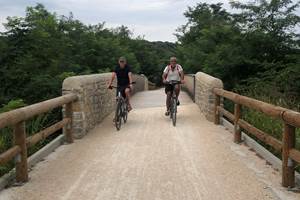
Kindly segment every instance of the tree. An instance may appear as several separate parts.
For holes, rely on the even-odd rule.
[[[190,6],[185,14],[188,19],[188,23],[180,28],[177,33],[177,37],[180,45],[178,50],[180,57],[183,61],[185,68],[188,72],[193,73],[199,71],[203,71],[224,80],[229,80],[226,82],[226,87],[231,87],[242,77],[247,76],[248,71],[245,71],[242,65],[247,60],[239,53],[242,52],[240,43],[241,39],[240,31],[234,22],[233,16],[222,8],[222,4],[213,4],[209,5],[205,3],[201,3],[192,8]]]
[[[246,46],[247,57],[253,60],[257,60],[257,65],[261,68],[251,77],[250,77],[247,84],[257,88],[262,91],[261,93],[271,96],[275,91],[281,96],[285,96],[290,99],[296,98],[300,98],[300,93],[299,89],[300,85],[300,70],[299,72],[300,57],[299,34],[295,31],[295,27],[300,23],[300,18],[295,12],[298,7],[299,9],[300,1],[294,3],[290,0],[274,0],[268,1],[264,0],[260,0],[244,4],[237,2],[231,2],[232,7],[240,10],[240,13],[233,16],[242,31]]]
[[[235,1],[231,2],[231,7],[241,10],[241,13],[233,15],[234,16],[247,39],[253,41],[252,46],[258,50],[260,55],[258,58],[263,61],[274,62],[285,60],[287,55],[294,51],[295,47],[299,49],[299,45],[294,41],[299,39],[300,35],[295,32],[295,27],[300,21],[300,16],[295,15],[295,10],[299,7],[300,1],[295,3],[291,0],[273,0],[269,1],[265,0],[259,0],[244,4]]]
[[[6,31],[0,34],[0,79],[1,83],[0,92],[0,105],[5,104],[14,99],[23,99],[26,104],[30,104],[60,95],[62,82],[65,75],[75,75],[95,73],[111,71],[116,66],[119,56],[125,56],[135,73],[146,73],[153,81],[160,73],[160,60],[163,56],[167,56],[174,46],[166,49],[163,42],[160,46],[144,40],[132,38],[132,33],[127,27],[123,26],[112,29],[106,28],[104,22],[93,25],[86,25],[75,19],[72,13],[67,16],[58,16],[57,14],[49,12],[41,3],[35,6],[27,8],[25,17],[8,17],[8,21],[5,25]]]
[[[299,63],[299,35],[293,31],[296,25],[299,24],[299,17],[294,13],[295,9],[299,7],[299,2],[294,4],[289,0],[275,0],[269,1],[262,0],[251,3],[244,4],[237,2],[231,2],[233,8],[241,10],[236,14],[232,14],[223,9],[221,4],[209,4],[201,3],[192,8],[190,7],[185,14],[188,20],[187,24],[178,29],[177,35],[179,43],[178,51],[180,56],[189,72],[195,73],[200,70],[222,79],[227,89],[233,89],[242,86],[248,88],[255,85],[256,90],[261,89],[265,94],[267,89],[270,93],[275,90],[288,96],[295,95],[295,89],[300,87],[299,83],[300,75],[297,70]],[[296,87],[286,81],[291,79]],[[300,96],[299,92],[296,96]]]

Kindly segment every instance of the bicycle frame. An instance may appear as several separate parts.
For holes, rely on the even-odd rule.
[[[119,89],[121,87],[115,86],[111,86],[111,88],[113,88],[117,89],[116,106],[115,117],[114,122],[115,120],[115,125],[118,131],[119,130],[120,130],[122,122],[122,117],[125,124],[127,121],[128,115],[128,111],[127,98],[124,98]],[[135,84],[135,82],[132,83]]]
[[[176,126],[177,114],[177,104],[178,98],[176,94],[176,87],[174,87],[178,84],[182,84],[181,83],[180,81],[173,81],[166,83],[169,84],[173,86],[172,94],[171,94],[170,111],[170,117],[172,120],[174,126]]]

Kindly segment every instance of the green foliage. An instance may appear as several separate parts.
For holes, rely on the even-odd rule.
[[[86,25],[75,19],[71,13],[69,16],[59,16],[55,13],[51,13],[41,4],[37,4],[36,6],[27,8],[25,17],[8,17],[8,21],[5,25],[6,31],[0,34],[0,80],[2,84],[0,88],[0,104],[4,104],[13,99],[21,98],[29,104],[58,96],[61,92],[61,85],[64,78],[70,75],[77,75],[104,72],[108,72],[115,68],[117,61],[120,56],[125,56],[135,73],[144,73],[150,76],[154,81],[156,75],[161,74],[162,62],[163,56],[167,56],[172,55],[175,50],[175,45],[170,43],[152,43],[139,38],[135,39],[132,38],[132,33],[127,27],[123,26],[108,30],[103,22],[96,25]],[[152,77],[152,72],[157,73]]]
[[[40,130],[48,123],[49,123],[49,119],[48,118],[49,114],[44,114],[46,115],[40,115],[31,120],[29,120],[26,124],[26,130],[27,136],[29,136],[33,134],[38,132]],[[4,152],[11,147],[12,147],[13,143],[12,144],[13,140],[12,128],[10,127],[6,127],[0,130],[0,154]],[[4,105],[3,106],[0,110],[0,113],[9,111],[26,106],[26,105],[22,99],[16,99],[18,100],[13,100]],[[8,172],[13,166],[13,162],[9,162],[8,164],[1,166],[0,167],[0,176]],[[39,144],[32,148],[30,148],[28,154],[30,155],[37,151],[46,141],[43,141],[39,143]]]
[[[282,140],[282,136],[283,124],[281,120],[275,119],[268,116],[260,112],[256,111],[252,109],[243,108],[243,119],[244,119],[248,122],[253,125],[257,128],[264,131],[266,133],[271,135],[281,141]],[[246,95],[262,101],[271,103],[271,104],[287,108],[291,108],[292,106],[292,109],[296,110],[298,109],[294,107],[295,105],[299,106],[299,104],[294,102],[294,99],[290,99],[282,97],[276,96],[278,95],[271,96],[267,93],[260,93],[253,89],[248,89],[247,92],[245,90]],[[296,129],[296,148],[300,149],[300,129]],[[268,146],[269,150],[273,152],[275,154],[279,156],[280,156],[280,152],[278,152]]]
[[[33,135],[34,134],[41,130],[45,126],[49,123],[49,114],[44,114],[46,115],[40,115],[31,120],[29,120],[26,124],[26,130],[27,136]],[[12,147],[13,143],[12,144],[13,140],[12,128],[8,127],[7,127],[0,130],[0,154],[4,152],[11,147]],[[50,141],[50,139],[45,139],[29,149],[28,152],[28,156],[32,155],[34,153]],[[5,165],[1,166],[0,167],[0,176],[1,176],[9,171],[14,166],[13,161],[10,162]]]
[[[234,22],[234,20],[230,14],[222,8],[222,4],[213,4],[209,5],[205,3],[199,4],[193,8],[189,8],[185,15],[188,19],[188,23],[180,28],[177,35],[179,41],[181,45],[179,52],[180,58],[183,60],[184,66],[187,72],[194,73],[198,71],[203,71],[225,80],[229,81],[224,83],[230,87],[241,78],[246,76],[250,72],[244,64],[246,61],[245,57],[241,54],[242,50],[240,46],[242,39],[240,31]]]
[[[5,105],[4,104],[2,108],[0,108],[0,113],[5,112],[6,112],[19,108],[26,106],[26,105],[22,99],[16,99],[18,100],[13,100],[9,102],[7,102],[9,103]]]
[[[131,51],[133,51],[136,56],[137,61],[140,63],[140,72],[141,74],[145,74],[149,80],[158,85],[161,83],[161,75],[164,68],[167,64],[168,62],[170,57],[176,55],[175,44],[167,42],[151,42],[141,39],[136,39],[129,44],[130,46]]]
[[[12,137],[10,131],[11,133],[11,128],[8,127],[0,130],[0,153],[7,149],[11,144],[11,141]],[[9,102],[1,108],[0,109],[0,113],[6,112],[19,108],[26,106],[26,105],[22,99],[16,99],[18,100],[13,100]]]
[[[220,78],[223,80],[227,89],[232,89],[239,85],[251,85],[251,80],[257,79],[254,82],[264,82],[260,79],[267,79],[272,80],[280,92],[287,94],[295,94],[295,90],[299,92],[299,56],[300,52],[299,41],[299,34],[295,33],[294,29],[300,21],[300,17],[294,13],[295,9],[299,7],[299,3],[294,4],[289,0],[273,0],[269,1],[262,0],[251,3],[243,4],[235,1],[231,3],[234,9],[239,9],[239,14],[233,14],[228,12],[222,8],[222,4],[212,4],[200,3],[196,6],[187,10],[185,14],[189,22],[179,29],[177,35],[180,46],[178,50],[185,67],[190,72],[203,71]],[[286,84],[284,81],[288,80],[290,83]]]
[[[7,150],[7,149],[11,147],[12,143],[12,129],[9,127],[7,127],[0,130],[0,154]],[[22,107],[26,106],[26,105],[22,99],[16,99],[18,100],[13,100],[2,106],[4,107],[0,108],[0,113],[6,112]],[[9,171],[7,170],[10,169],[11,169],[13,165],[13,163],[11,162],[5,165],[1,166],[0,167],[0,176]]]
[[[69,77],[75,76],[77,75],[73,72],[64,72],[56,76],[61,80],[63,80]]]

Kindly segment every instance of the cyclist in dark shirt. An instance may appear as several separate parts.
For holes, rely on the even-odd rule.
[[[118,64],[115,69],[112,73],[112,76],[110,81],[108,85],[108,88],[111,89],[112,84],[116,76],[117,78],[117,83],[118,87],[117,94],[119,90],[125,99],[126,98],[128,106],[128,111],[132,110],[132,108],[130,102],[130,94],[133,88],[132,85],[132,73],[129,65],[128,65],[125,57],[120,57],[118,63]]]

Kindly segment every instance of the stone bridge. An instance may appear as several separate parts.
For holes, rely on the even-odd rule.
[[[300,194],[295,192],[299,183],[294,168],[299,155],[294,145],[293,133],[298,124],[298,114],[285,109],[281,116],[284,121],[291,121],[286,127],[284,140],[280,141],[263,134],[253,127],[247,127],[239,114],[240,105],[251,107],[258,110],[255,106],[265,105],[259,110],[264,113],[271,105],[257,104],[256,100],[251,101],[245,97],[235,94],[232,98],[230,93],[222,90],[223,86],[222,81],[202,73],[186,77],[186,84],[180,98],[181,104],[178,109],[177,127],[173,126],[169,118],[164,116],[165,106],[165,98],[163,89],[153,90],[148,91],[147,77],[135,75],[137,83],[132,101],[134,109],[130,112],[128,121],[118,132],[113,124],[114,92],[106,90],[106,83],[109,78],[109,74],[94,75],[74,77],[66,79],[63,86],[63,96],[73,100],[56,99],[51,108],[64,105],[64,119],[71,119],[64,124],[64,134],[40,151],[49,153],[39,153],[28,159],[21,153],[34,141],[31,137],[24,142],[20,140],[15,141],[16,146],[0,156],[0,163],[21,154],[21,158],[16,163],[16,172],[17,182],[27,182],[19,187],[12,186],[0,192],[0,200],[72,200],[93,199],[110,200],[114,199],[157,200],[227,200],[300,199]],[[42,106],[40,104],[4,115],[0,115],[0,128],[6,125],[12,125],[28,119],[32,115],[44,112],[50,108],[46,101]],[[283,161],[278,159],[242,131],[242,129],[254,134],[258,139],[279,148],[283,155]],[[237,104],[235,113],[231,114],[222,107],[223,97],[231,99]],[[272,107],[275,117],[277,111],[282,112],[279,107]],[[30,111],[32,113],[18,118],[14,117]],[[15,128],[14,134],[20,136],[19,129]],[[64,140],[71,144],[61,145]],[[42,107],[48,107],[43,110],[34,111]],[[31,171],[27,175],[27,167]],[[282,186],[290,186],[289,190]],[[44,132],[41,137],[49,134]],[[1,185],[5,183],[4,177]]]

